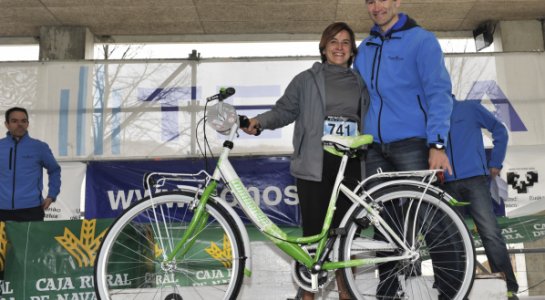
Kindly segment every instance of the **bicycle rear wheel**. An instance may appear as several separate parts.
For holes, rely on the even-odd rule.
[[[369,259],[368,263],[359,267],[343,269],[343,274],[354,299],[452,299],[461,300],[466,298],[473,284],[475,258],[473,240],[464,222],[456,211],[434,194],[425,193],[421,202],[422,189],[414,186],[403,186],[384,189],[371,196],[383,205],[381,216],[398,235],[410,249],[414,249],[417,255],[409,259],[383,263],[374,263],[373,258],[399,255],[403,253],[399,245],[391,245],[385,241],[383,235],[366,221],[367,212],[363,209],[356,210],[351,219],[346,225],[347,235],[340,239],[340,260],[359,259]],[[403,226],[408,219],[408,226]],[[416,221],[416,227],[412,226]]]
[[[99,298],[105,300],[128,299],[162,299],[175,300],[198,299],[235,299],[241,287],[245,262],[245,256],[240,232],[233,218],[211,198],[206,206],[207,220],[199,226],[197,231],[184,246],[192,247],[182,256],[178,254],[172,261],[166,258],[174,249],[186,230],[193,216],[193,211],[189,205],[195,197],[188,193],[178,192],[169,194],[158,195],[151,199],[142,200],[123,213],[111,226],[100,247],[95,264],[95,289]]]

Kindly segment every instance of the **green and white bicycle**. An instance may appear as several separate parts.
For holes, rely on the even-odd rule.
[[[347,159],[364,149],[372,142],[371,136],[363,135],[354,137],[324,136],[323,142],[343,156],[321,233],[313,236],[290,236],[270,220],[253,200],[228,159],[240,124],[234,107],[220,100],[206,113],[206,117],[217,131],[227,136],[212,176],[205,171],[194,174],[151,173],[145,176],[145,185],[151,196],[136,203],[115,220],[103,240],[95,262],[95,288],[99,299],[175,299],[236,299],[245,276],[251,276],[251,258],[249,238],[245,225],[230,204],[220,198],[216,192],[219,183],[228,187],[244,213],[260,232],[294,260],[292,273],[296,283],[303,289],[314,292],[335,287],[335,270],[340,270],[353,299],[465,299],[473,284],[475,259],[473,241],[464,222],[453,208],[457,201],[432,184],[436,179],[437,170],[392,173],[380,172],[362,181],[352,190],[343,183]],[[345,216],[339,228],[330,228],[339,192],[345,194],[354,204]],[[162,186],[173,181],[179,189],[174,192],[153,194],[150,189]],[[380,181],[368,188],[369,182]]]

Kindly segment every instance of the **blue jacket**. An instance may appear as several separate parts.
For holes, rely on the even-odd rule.
[[[18,143],[8,132],[6,137],[0,140],[0,209],[4,210],[8,210],[30,208],[40,206],[43,200],[42,194],[43,184],[43,167],[47,170],[49,179],[48,192],[48,197],[56,198],[60,191],[61,179],[61,169],[59,165],[56,161],[48,145],[42,141],[32,138],[27,134],[21,138]]]
[[[508,138],[508,133],[506,127],[489,111],[477,101],[473,100],[468,100],[464,101],[454,101],[448,145],[446,149],[450,163],[453,169],[453,175],[445,174],[445,182],[472,177],[480,175],[488,175],[491,167],[501,169],[506,153]],[[482,128],[487,129],[492,135],[493,142],[494,146],[489,160],[487,159],[483,142]]]
[[[425,138],[428,143],[436,143],[445,144],[449,128],[449,118],[452,108],[452,89],[450,77],[446,69],[441,48],[435,36],[417,25],[415,21],[403,14],[399,14],[399,21],[383,36],[376,25],[372,29],[370,35],[359,45],[358,52],[353,66],[360,74],[368,86],[371,100],[370,105],[365,121],[365,133],[373,135],[375,141],[381,143],[388,143],[414,137]]]

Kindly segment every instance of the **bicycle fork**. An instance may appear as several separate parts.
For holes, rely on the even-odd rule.
[[[208,218],[208,214],[206,211],[206,205],[210,196],[217,186],[217,182],[215,180],[211,180],[209,184],[206,187],[199,201],[197,206],[194,211],[194,215],[189,223],[188,228],[184,233],[180,241],[174,246],[172,250],[168,255],[163,251],[163,257],[165,261],[172,261],[176,257],[185,255],[196,241],[195,237],[199,234],[206,225]],[[161,244],[161,248],[165,249],[165,245]],[[158,227],[159,235],[161,230]],[[163,240],[160,238],[161,242]]]

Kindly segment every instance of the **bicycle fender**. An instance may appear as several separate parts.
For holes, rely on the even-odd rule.
[[[441,200],[445,202],[451,206],[457,206],[458,201],[457,201],[447,193],[433,185],[429,185],[426,183],[414,180],[393,180],[381,183],[373,187],[367,191],[368,194],[372,194],[379,190],[388,188],[394,186],[400,186],[407,185],[414,186],[422,188],[428,188],[428,190],[438,195],[441,195]],[[360,207],[359,203],[354,203],[348,210],[344,216],[340,224],[340,228],[345,227],[348,221],[356,209]],[[338,259],[338,247],[334,247],[334,254]],[[338,240],[335,242],[338,243]]]
[[[244,276],[251,277],[252,272],[251,271],[251,252],[250,241],[248,233],[244,224],[239,216],[230,205],[217,196],[211,196],[215,202],[224,208],[233,218],[240,231],[244,246],[245,257],[246,257],[244,272]],[[187,192],[193,193],[201,195],[203,192],[203,190],[192,186],[178,185],[179,190]]]
[[[429,185],[423,182],[415,180],[409,180],[403,179],[401,180],[395,180],[384,182],[373,187],[367,191],[368,194],[372,194],[378,190],[383,189],[394,186],[404,186],[406,185],[419,187],[425,189],[434,193],[438,196],[444,201],[450,205],[453,206],[456,200],[446,192],[439,188],[433,185]]]

